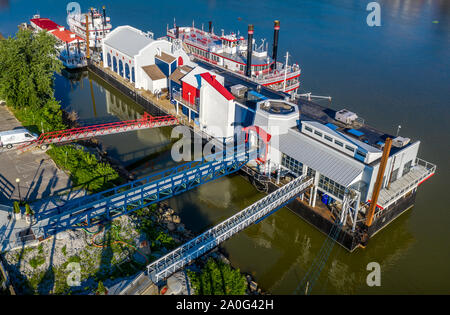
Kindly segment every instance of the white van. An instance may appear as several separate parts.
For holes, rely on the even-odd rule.
[[[0,132],[0,147],[5,147],[8,149],[12,148],[13,146],[38,139],[39,135],[32,133],[25,128],[19,128],[17,129]]]

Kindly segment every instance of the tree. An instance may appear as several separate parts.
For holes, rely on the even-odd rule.
[[[102,281],[99,281],[98,286],[96,293],[99,295],[105,295],[107,292],[107,290]]]
[[[56,39],[45,31],[34,33],[30,30],[20,29],[14,37],[0,41],[0,95],[10,104],[16,108],[21,108],[25,107],[38,108],[44,107],[49,101],[53,99],[54,92],[53,88],[54,72],[60,72],[62,68],[62,62],[57,58],[58,54],[56,47],[57,42]]]

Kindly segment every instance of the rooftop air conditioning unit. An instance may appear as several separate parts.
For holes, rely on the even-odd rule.
[[[335,117],[336,120],[342,122],[346,124],[351,124],[359,117],[353,112],[349,111],[345,109],[339,110],[341,111],[336,112]]]
[[[392,142],[392,145],[400,148],[405,146],[410,142],[410,138],[406,138],[398,136],[399,137],[394,138]]]
[[[231,87],[231,93],[237,97],[243,98],[245,96],[245,92],[248,90],[246,86],[239,84]]]

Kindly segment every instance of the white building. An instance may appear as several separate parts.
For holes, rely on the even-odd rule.
[[[102,42],[103,60],[103,65],[129,81],[137,88],[143,88],[155,93],[168,88],[168,78],[175,69],[183,64],[194,65],[186,54],[179,45],[174,44],[164,39],[155,40],[151,32],[145,33],[137,29],[130,26],[119,26],[108,34]]]

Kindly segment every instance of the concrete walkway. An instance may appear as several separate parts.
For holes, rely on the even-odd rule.
[[[45,199],[59,192],[66,190],[71,187],[71,182],[68,175],[59,169],[47,154],[39,149],[35,149],[22,153],[15,150],[5,150],[0,151],[0,246],[6,240],[14,241],[17,233],[30,225],[23,220],[15,220],[11,219],[11,208],[13,201],[22,199],[31,203],[37,200]],[[22,127],[6,106],[0,105],[0,131],[4,131]],[[16,183],[16,178],[20,180],[19,184]],[[2,245],[0,250],[5,250]]]

